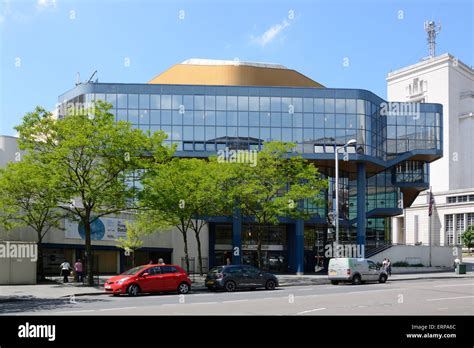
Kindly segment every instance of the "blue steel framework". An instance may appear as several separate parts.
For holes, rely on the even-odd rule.
[[[167,143],[177,145],[176,156],[205,158],[224,148],[260,149],[263,143],[270,140],[292,141],[297,144],[297,152],[314,163],[329,180],[330,186],[325,195],[328,204],[324,207],[312,207],[305,203],[305,208],[314,211],[314,218],[304,221],[281,218],[281,223],[286,225],[287,239],[283,242],[284,256],[276,256],[279,261],[284,258],[284,268],[277,271],[303,272],[305,267],[305,249],[315,249],[316,245],[305,245],[305,239],[312,240],[312,229],[318,233],[328,227],[327,212],[333,210],[334,184],[334,148],[352,139],[357,139],[357,146],[348,149],[348,162],[340,154],[340,222],[342,243],[357,242],[368,249],[390,240],[389,217],[401,213],[403,208],[411,204],[419,192],[429,187],[429,162],[442,157],[442,106],[438,104],[418,104],[388,103],[369,91],[357,89],[304,88],[294,87],[253,87],[89,83],[79,85],[59,97],[60,106],[66,103],[88,104],[95,100],[105,100],[113,105],[112,112],[118,120],[126,120],[144,131],[164,130],[168,135]],[[210,220],[210,267],[216,262],[223,262],[230,254],[233,263],[242,263],[242,241],[247,223],[237,210],[232,217],[215,217]],[[216,261],[217,241],[226,223],[232,226],[232,236],[224,242],[225,256]],[[236,247],[240,253],[233,253]]]

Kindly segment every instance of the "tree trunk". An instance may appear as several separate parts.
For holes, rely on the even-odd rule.
[[[262,266],[262,255],[261,248],[262,250],[261,232],[261,227],[259,226],[256,227],[257,235],[257,262],[258,268],[261,268]]]
[[[201,277],[203,275],[203,271],[202,258],[201,245],[200,236],[198,232],[195,232],[195,233],[197,244],[198,253],[199,269]]]
[[[136,267],[135,266],[135,250],[133,250],[132,255],[132,268]]]
[[[44,273],[43,254],[43,251],[41,239],[37,244],[38,251],[37,270],[37,279],[39,282],[44,281],[45,278]]]
[[[87,282],[88,286],[92,286],[94,285],[94,281],[92,269],[92,263],[93,261],[91,243],[91,227],[90,218],[87,218],[86,221],[83,221],[85,228],[85,244],[86,262]]]
[[[182,232],[184,247],[184,254],[185,256],[186,270],[189,275],[189,259],[188,250],[187,235],[187,231],[184,227],[184,224],[183,226],[183,230],[180,232]]]

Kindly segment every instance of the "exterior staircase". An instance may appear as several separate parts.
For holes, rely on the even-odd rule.
[[[365,251],[365,258],[370,258],[379,253],[388,249],[392,247],[392,244],[390,243],[385,243]]]

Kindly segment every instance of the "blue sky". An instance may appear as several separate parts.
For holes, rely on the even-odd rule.
[[[218,1],[202,0],[186,1],[104,0],[86,1],[47,0],[29,1],[0,1],[0,134],[15,135],[14,126],[20,123],[23,115],[39,104],[49,109],[53,108],[59,95],[73,87],[79,71],[82,80],[86,80],[97,69],[100,82],[144,83],[174,64],[190,58],[235,59],[279,63],[296,70],[328,87],[343,87],[368,89],[386,98],[386,76],[389,71],[415,63],[427,55],[426,34],[423,28],[424,20],[433,19],[442,23],[442,30],[438,37],[437,54],[449,52],[468,65],[473,65],[474,45],[472,20],[474,16],[473,2],[469,0],[433,1],[426,0],[392,1],[385,0],[337,1]]]

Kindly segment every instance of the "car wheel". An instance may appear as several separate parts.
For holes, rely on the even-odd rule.
[[[190,285],[185,282],[181,282],[183,283],[180,283],[177,290],[179,294],[187,294],[190,290]]]
[[[335,280],[331,280],[331,284],[334,285],[338,285],[339,283],[339,281]]]
[[[224,286],[224,287],[227,292],[231,292],[235,291],[236,287],[236,285],[234,281],[227,281]]]
[[[357,274],[353,276],[352,280],[352,284],[356,285],[360,285],[362,283],[360,275],[357,275]]]
[[[276,287],[276,283],[275,281],[270,279],[266,282],[265,287],[268,290],[274,290]]]
[[[380,275],[379,279],[379,283],[385,283],[387,280],[387,276],[385,274],[381,274],[383,275]]]
[[[139,286],[135,284],[131,284],[133,285],[130,285],[127,291],[128,295],[131,296],[137,296],[139,294],[140,290]]]

